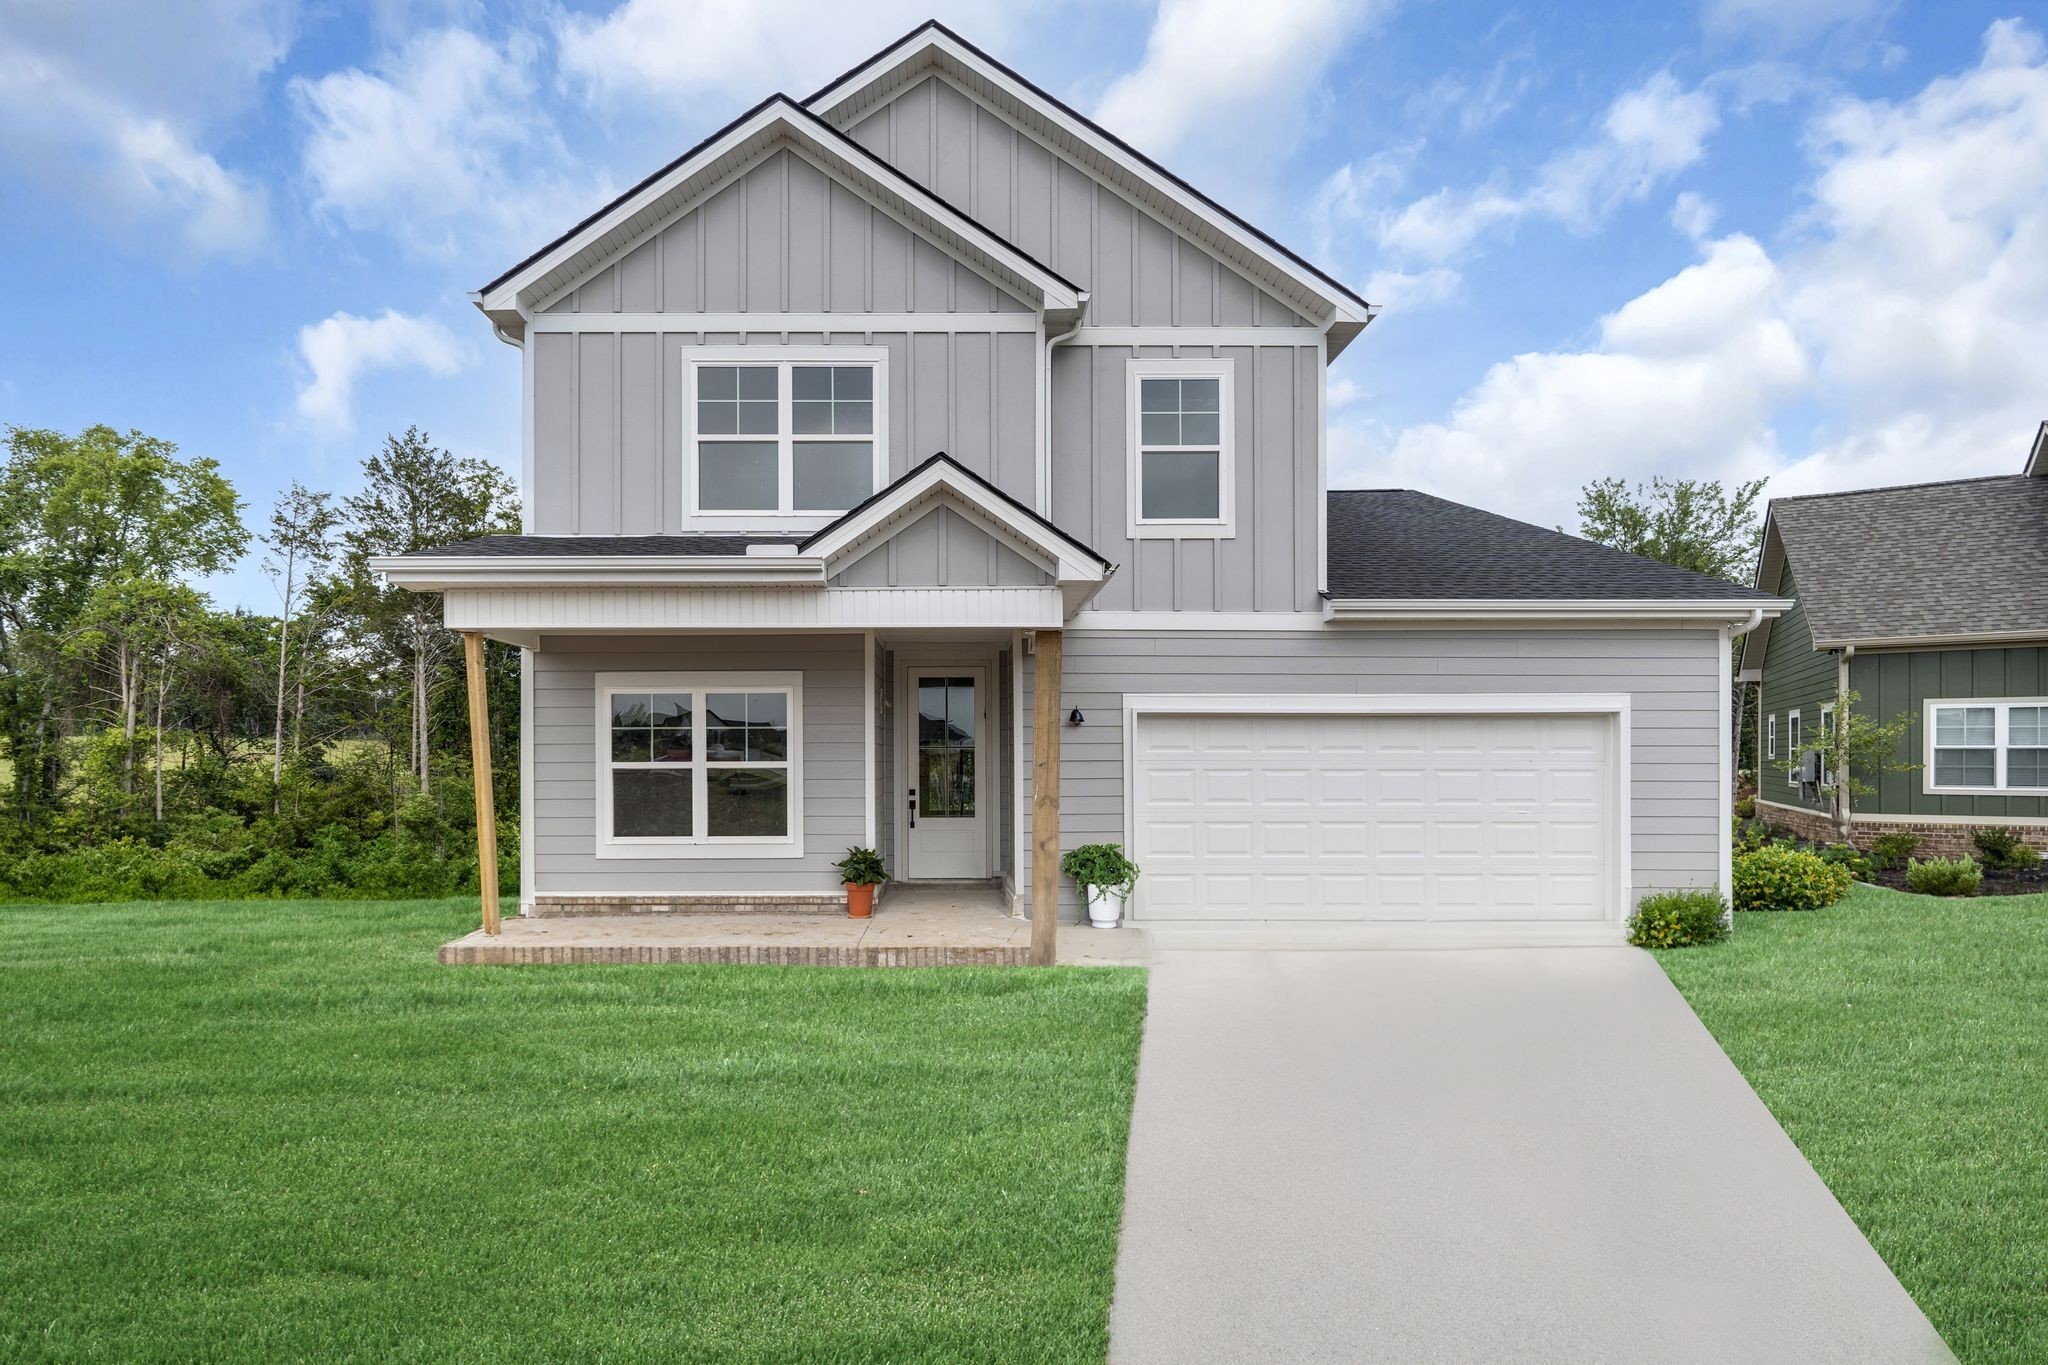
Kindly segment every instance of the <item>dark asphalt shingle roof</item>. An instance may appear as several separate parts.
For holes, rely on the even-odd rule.
[[[1413,490],[1331,490],[1328,494],[1329,596],[1335,599],[1681,600],[1765,600],[1768,594]]]
[[[2024,631],[2048,634],[2048,478],[2013,475],[1780,499],[1771,504],[1771,522],[1792,566],[1795,585],[1816,641],[1896,640]]]

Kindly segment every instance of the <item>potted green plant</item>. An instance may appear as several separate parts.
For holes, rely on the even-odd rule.
[[[1090,923],[1096,927],[1115,927],[1139,875],[1139,868],[1117,843],[1097,843],[1075,847],[1063,856],[1060,866],[1082,889]]]
[[[871,916],[876,886],[888,878],[881,855],[875,849],[853,846],[835,866],[840,871],[847,894],[847,913],[850,918],[867,918]]]

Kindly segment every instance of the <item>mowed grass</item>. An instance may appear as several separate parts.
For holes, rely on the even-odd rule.
[[[1743,914],[1729,943],[1658,955],[1670,977],[1963,1362],[2048,1362],[2048,895],[1945,901],[1859,885],[1837,906],[1812,914]]]
[[[1103,1354],[1145,979],[1131,970],[438,967],[433,947],[475,924],[474,902],[0,906],[0,1359],[64,1359],[1099,1360]]]

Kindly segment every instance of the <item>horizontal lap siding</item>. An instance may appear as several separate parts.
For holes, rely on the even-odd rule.
[[[1913,722],[1900,747],[1899,758],[1916,765],[1923,764],[1925,752],[1924,714],[1927,700],[2048,697],[2048,647],[2023,647],[1859,653],[1851,659],[1851,686],[1859,695],[1858,708],[1874,720],[1885,721],[1904,714]],[[1874,780],[1875,794],[1854,799],[1853,808],[1860,813],[1908,816],[1931,815],[1985,819],[2048,817],[2048,798],[1927,794],[1923,789],[1927,774],[1917,765],[1910,770],[1885,773]]]
[[[1062,729],[1062,849],[1099,839],[1125,842],[1123,705],[1126,693],[1239,693],[1254,697],[1293,693],[1628,693],[1631,697],[1631,851],[1635,891],[1716,883],[1721,821],[1719,715],[1725,694],[1719,636],[1711,631],[1376,633],[1335,631],[1177,634],[1068,632],[1061,710],[1081,709],[1087,722]],[[1026,694],[1020,706],[1029,754],[1033,659],[1026,658]],[[1073,888],[1062,885],[1062,907],[1075,911]],[[1029,865],[1019,873],[1028,890]]]
[[[590,638],[547,637],[533,655],[533,861],[537,890],[543,893],[829,892],[839,884],[831,865],[863,837],[866,806],[864,644],[862,636],[802,636]],[[760,859],[601,859],[596,857],[596,786],[600,772],[596,742],[595,673],[616,671],[709,672],[801,671],[803,681],[803,858]]]

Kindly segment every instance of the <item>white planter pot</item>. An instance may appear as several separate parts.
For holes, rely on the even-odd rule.
[[[1083,889],[1090,924],[1095,927],[1106,928],[1116,927],[1124,906],[1124,898],[1111,889],[1088,886]]]

